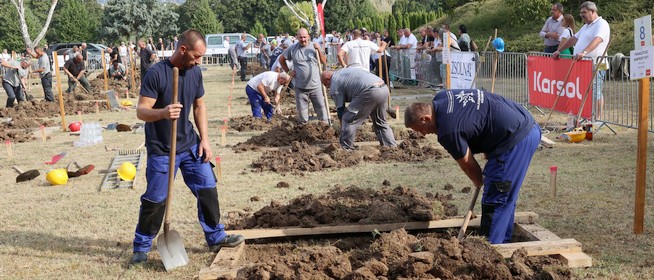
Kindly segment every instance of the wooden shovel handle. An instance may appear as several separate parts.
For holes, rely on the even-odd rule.
[[[461,227],[457,238],[461,241],[465,235],[466,230],[471,218],[480,190],[483,187],[473,187],[475,188],[473,196],[473,199],[472,199],[467,213],[466,214],[462,227]]]
[[[164,223],[164,235],[167,235],[169,228],[171,212],[172,197],[173,193],[174,179],[176,149],[177,123],[177,119],[173,119],[175,120],[171,120],[171,128],[170,149],[169,156],[168,189],[166,201]],[[179,70],[176,66],[173,69],[173,91],[171,104],[177,103],[178,95],[178,86]]]
[[[15,165],[11,167],[20,174],[23,174],[23,172],[18,166]]]

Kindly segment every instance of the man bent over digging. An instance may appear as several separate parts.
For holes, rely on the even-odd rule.
[[[509,242],[512,236],[515,210],[519,192],[532,158],[540,142],[541,131],[530,113],[522,106],[499,95],[484,91],[472,89],[453,89],[438,92],[431,103],[413,103],[405,110],[405,126],[426,135],[431,133],[437,135],[439,143],[449,152],[477,188],[483,187],[481,229],[481,233],[487,236],[490,243],[497,244]],[[488,160],[483,171],[473,155],[479,153],[485,153]]]

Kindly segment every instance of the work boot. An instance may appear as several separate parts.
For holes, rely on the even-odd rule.
[[[232,234],[228,235],[222,240],[218,243],[210,246],[210,250],[213,252],[217,252],[223,247],[235,247],[242,243],[245,239],[242,235],[235,234]]]
[[[134,253],[130,261],[129,266],[130,267],[138,266],[143,264],[147,262],[148,257],[148,253],[146,252],[134,252]]]

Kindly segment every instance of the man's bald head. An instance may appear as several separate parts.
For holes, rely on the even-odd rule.
[[[413,103],[406,108],[404,117],[405,123],[405,127],[412,128],[416,125],[420,125],[423,121],[423,116],[427,115],[431,116],[432,114],[433,106],[428,103]]]
[[[334,73],[333,71],[324,71],[321,76],[321,80],[322,84],[326,86],[326,87],[330,87],[331,81],[331,79]]]

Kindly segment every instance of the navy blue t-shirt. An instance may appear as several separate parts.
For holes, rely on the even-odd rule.
[[[484,91],[472,89],[453,89],[438,92],[433,100],[433,104],[435,111],[438,141],[452,156],[456,160],[463,158],[469,147],[473,154],[482,153],[488,153],[489,157],[496,156],[509,150],[522,140],[531,130],[535,124],[533,117],[523,106],[499,95]]]
[[[187,70],[179,69],[178,92],[178,100],[183,106],[177,125],[177,142],[176,153],[180,153],[189,151],[191,147],[199,142],[199,137],[193,128],[193,124],[189,121],[189,115],[192,110],[192,106],[195,99],[201,98],[204,94],[204,90],[201,70],[198,66]],[[149,68],[142,82],[140,95],[156,99],[154,106],[155,109],[163,108],[172,103],[173,64],[167,59],[156,64]],[[145,122],[146,145],[148,154],[161,155],[168,155],[170,150],[171,122],[168,118],[153,122]]]

